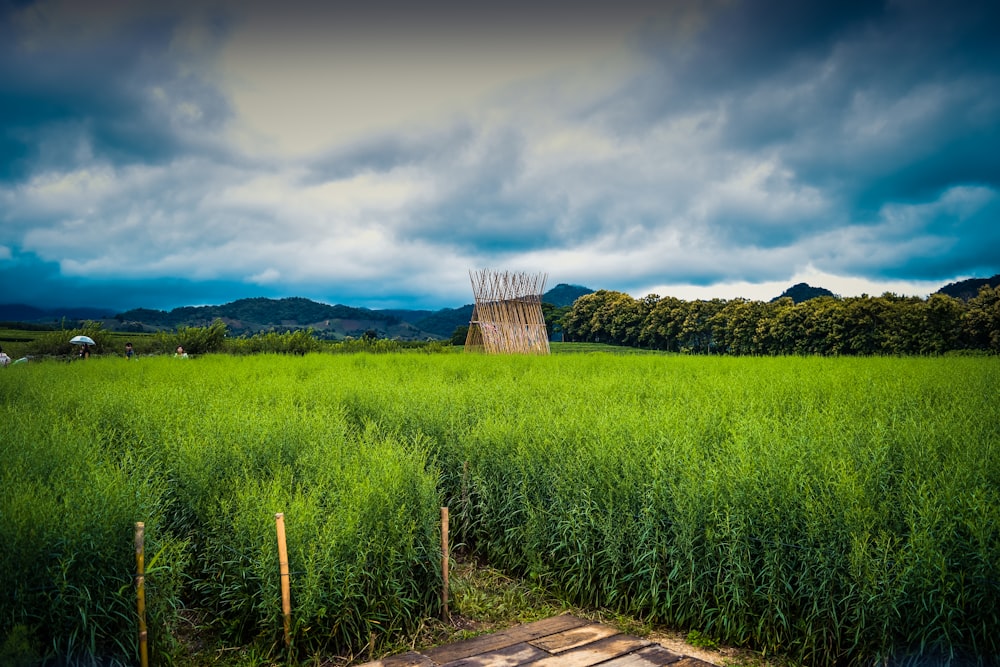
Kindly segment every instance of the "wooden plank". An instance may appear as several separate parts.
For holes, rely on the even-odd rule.
[[[475,655],[452,662],[446,663],[441,667],[513,667],[536,661],[548,656],[546,652],[527,643],[521,643],[494,651]]]
[[[616,628],[598,623],[593,623],[543,637],[530,642],[535,646],[552,653],[556,654],[618,634],[620,633]]]
[[[438,664],[442,664],[483,653],[494,651],[519,643],[525,642],[586,624],[589,622],[571,615],[560,615],[508,629],[508,630],[422,651],[423,654]]]
[[[410,651],[405,653],[381,659],[381,660],[366,663],[360,667],[435,667],[435,663],[430,659],[413,651]]]
[[[650,641],[627,635],[619,634],[578,648],[530,663],[531,667],[589,667],[641,649],[651,644]]]
[[[679,666],[678,661],[682,661],[682,656],[674,653],[659,645],[654,644],[635,652],[614,659],[606,663],[601,667],[661,667],[667,665]]]

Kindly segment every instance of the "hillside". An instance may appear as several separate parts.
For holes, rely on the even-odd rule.
[[[348,306],[324,304],[300,297],[292,297],[281,299],[255,298],[243,299],[221,305],[176,308],[168,312],[148,309],[134,309],[116,315],[114,319],[123,327],[134,330],[153,329],[173,329],[180,326],[205,326],[216,320],[223,320],[234,334],[250,334],[262,331],[287,331],[310,328],[323,338],[339,339],[347,336],[358,337],[369,331],[374,331],[379,337],[406,340],[420,340],[440,337],[419,328],[392,313]]]
[[[815,298],[825,296],[835,296],[830,290],[820,287],[814,287],[804,283],[799,283],[788,288],[780,295],[772,300],[772,302],[784,297],[789,297],[797,304]]]
[[[938,290],[937,293],[943,294],[967,301],[977,296],[980,288],[987,285],[991,287],[997,287],[1000,283],[1000,273],[990,278],[982,279],[976,278],[969,279],[948,284]]]
[[[549,303],[557,307],[571,306],[579,297],[594,292],[592,289],[577,285],[572,285],[561,283],[546,292],[542,297],[543,303]]]

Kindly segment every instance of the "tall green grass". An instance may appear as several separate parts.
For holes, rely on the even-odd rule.
[[[995,660],[1000,653],[1000,485],[1000,404],[996,391],[1000,365],[996,359],[702,359],[592,356],[574,358],[446,360],[418,371],[401,362],[386,370],[392,380],[351,400],[359,414],[433,436],[437,456],[456,537],[494,564],[559,587],[577,603],[598,605],[701,631],[722,640],[785,654],[808,664],[856,663],[915,654]],[[422,372],[425,383],[406,382],[405,375]]]
[[[52,363],[13,368],[0,381],[4,461],[0,507],[0,645],[9,637],[19,637],[21,656],[99,657],[134,663],[136,630],[132,525],[144,520],[150,544],[147,589],[151,610],[151,642],[165,660],[177,649],[170,641],[180,623],[179,609],[194,609],[225,642],[255,642],[274,655],[283,652],[280,587],[274,514],[285,512],[294,610],[293,655],[319,651],[358,652],[417,626],[439,604],[438,501],[435,471],[427,465],[427,443],[374,425],[348,424],[338,403],[314,390],[332,386],[337,377],[313,359],[287,373],[276,373],[272,358],[240,359],[211,356],[193,360],[145,359],[135,362],[104,358],[71,365]]]
[[[166,548],[159,564],[175,573],[166,606],[204,609],[226,641],[253,641],[280,653],[281,625],[273,515],[283,510],[288,527],[296,651],[361,651],[437,612],[437,505],[450,505],[453,541],[500,567],[560,590],[575,603],[607,607],[815,665],[861,664],[916,655],[995,662],[1000,651],[1000,361],[995,358],[900,359],[702,358],[592,354],[528,358],[407,354],[312,355],[94,361],[9,368],[0,377],[3,456],[16,460],[0,493],[3,598],[0,637],[32,632],[37,650],[69,650],[127,635],[132,521],[151,521]],[[90,537],[64,545],[64,559],[96,561],[112,588],[98,608],[114,611],[91,627],[24,594],[8,597],[19,579],[59,581],[63,570],[49,565],[47,544],[83,525]],[[36,539],[33,525],[58,526]],[[69,568],[73,587],[89,580]],[[170,633],[170,619],[160,616],[160,633]],[[113,523],[107,535],[94,526]]]

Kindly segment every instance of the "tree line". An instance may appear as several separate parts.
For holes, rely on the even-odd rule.
[[[880,296],[840,297],[818,297],[798,303],[787,297],[768,302],[740,298],[685,301],[676,297],[651,295],[638,299],[621,292],[602,290],[578,298],[560,320],[564,341],[595,342],[683,353],[749,355],[936,355],[957,351],[980,351],[1000,354],[1000,287],[983,286],[975,297],[966,301],[938,293],[925,298],[886,293]]]

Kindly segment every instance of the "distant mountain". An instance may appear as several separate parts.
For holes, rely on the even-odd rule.
[[[820,287],[813,287],[805,283],[799,283],[788,288],[780,295],[771,300],[773,302],[784,297],[790,297],[797,304],[815,298],[825,296],[835,296],[830,290]]]
[[[133,309],[114,316],[121,326],[135,330],[137,326],[159,329],[173,329],[180,326],[205,326],[218,319],[223,321],[234,333],[253,333],[272,330],[283,331],[311,328],[320,336],[330,338],[357,337],[372,329],[379,337],[415,340],[437,337],[430,332],[422,330],[393,313],[341,305],[329,305],[298,297],[282,299],[250,298],[215,306],[179,307],[168,312],[148,309]]]
[[[376,312],[384,313],[389,316],[398,318],[402,321],[414,324],[425,318],[429,317],[439,311],[427,310],[390,309],[381,309]]]
[[[936,293],[943,294],[966,301],[977,296],[980,288],[985,285],[992,287],[997,287],[1000,283],[1000,273],[990,278],[982,279],[976,278],[950,283],[939,289]]]
[[[468,326],[471,320],[474,307],[471,303],[459,308],[451,309],[446,308],[435,312],[413,323],[420,329],[444,338],[449,338],[459,326]]]
[[[542,295],[542,301],[558,307],[570,306],[580,297],[595,292],[593,290],[582,286],[560,283]]]

